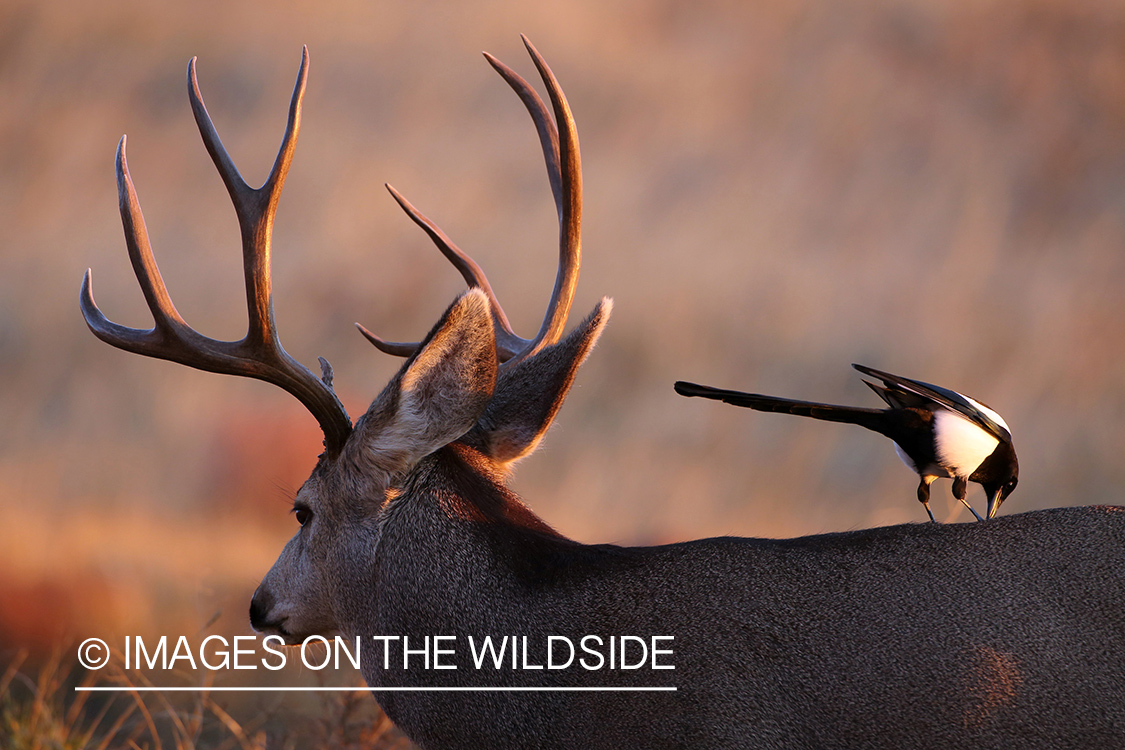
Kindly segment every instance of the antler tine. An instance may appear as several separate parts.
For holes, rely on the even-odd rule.
[[[129,257],[143,294],[154,319],[154,328],[147,331],[126,327],[112,322],[101,312],[93,298],[91,269],[86,270],[80,301],[83,314],[93,333],[107,343],[134,353],[146,355],[159,350],[168,339],[175,336],[177,326],[186,326],[173,305],[154,258],[143,216],[128,169],[126,153],[127,138],[123,136],[117,148],[115,164],[119,193],[119,204]]]
[[[154,259],[137,196],[128,170],[123,137],[117,153],[117,172],[122,220],[130,259],[156,325],[148,330],[129,328],[109,321],[94,303],[89,270],[84,280],[81,301],[82,311],[91,330],[104,342],[134,353],[170,360],[198,369],[259,379],[277,385],[296,397],[316,417],[325,434],[325,447],[330,456],[340,453],[352,428],[350,419],[331,387],[331,367],[322,359],[323,378],[318,378],[283,349],[277,334],[272,305],[270,267],[270,245],[273,221],[281,189],[292,157],[299,128],[301,100],[307,79],[308,53],[306,47],[290,107],[287,128],[271,173],[262,188],[252,189],[244,181],[220,141],[198,91],[194,57],[188,67],[189,96],[203,140],[231,196],[241,228],[249,321],[247,336],[238,341],[220,341],[201,335],[185,323],[172,303]]]
[[[488,297],[496,329],[498,356],[501,361],[508,360],[527,345],[528,341],[515,334],[483,270],[469,255],[462,250],[435,224],[413,206],[409,201],[388,183],[386,187],[398,204],[417,225],[423,229],[443,254],[460,273],[469,286],[480,288]],[[364,329],[366,337],[374,343],[379,338]]]
[[[419,346],[419,342],[391,342],[381,338],[372,332],[361,324],[356,321],[355,326],[364,337],[379,350],[385,353],[393,356],[406,357],[412,356]]]
[[[559,164],[559,134],[549,111],[538,94],[530,84],[511,68],[489,53],[484,51],[485,58],[519,96],[534,121],[540,139],[552,192],[556,205],[556,209],[560,216],[563,210],[562,195],[562,179]]]
[[[440,228],[420,212],[390,184],[384,185],[399,205],[415,223],[423,229],[443,254],[460,273],[470,287],[480,288],[488,297],[495,326],[498,359],[502,362],[510,358],[529,342],[515,334],[482,269],[472,258],[448,238]],[[376,335],[361,324],[355,323],[357,328],[363,336],[379,350],[392,356],[410,357],[420,345],[416,342],[390,342]]]
[[[539,136],[560,225],[560,257],[555,286],[543,323],[533,339],[525,339],[515,334],[483,271],[471,257],[459,248],[432,222],[389,185],[388,190],[410,218],[424,230],[439,249],[458,270],[469,285],[481,288],[488,296],[496,324],[498,356],[506,368],[558,341],[564,329],[577,281],[581,257],[580,236],[581,206],[581,170],[576,128],[566,98],[552,72],[527,38],[521,36],[547,87],[554,109],[554,119],[562,124],[562,138],[544,102],[526,80],[489,53],[484,53],[487,60],[519,96],[532,118]],[[382,352],[399,356],[410,356],[418,347],[418,343],[388,342],[357,323],[360,332]]]
[[[258,189],[251,188],[242,177],[222,144],[202,98],[196,75],[196,57],[190,61],[188,71],[188,92],[193,114],[205,145],[227,189],[235,208],[242,236],[249,319],[248,338],[263,342],[276,339],[272,317],[271,280],[269,268],[272,228],[278,202],[292,159],[300,126],[300,113],[307,81],[309,57],[306,45],[302,52],[302,60],[291,100],[286,129],[275,162],[265,183]]]
[[[576,126],[567,100],[556,78],[543,58],[525,35],[520,35],[538,70],[551,99],[558,133],[558,164],[560,169],[561,195],[556,193],[560,230],[559,265],[552,297],[542,325],[531,346],[521,354],[520,358],[532,356],[546,346],[556,343],[563,332],[576,288],[581,260],[581,225],[582,191],[580,151]]]

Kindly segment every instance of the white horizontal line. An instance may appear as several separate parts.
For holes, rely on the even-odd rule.
[[[251,687],[233,686],[199,687],[120,687],[100,686],[82,687],[75,687],[76,692],[285,692],[485,692],[638,692],[677,691],[677,687],[650,686],[630,687],[599,686],[595,687],[526,687],[510,686],[482,687],[471,686],[437,687],[414,686],[402,687],[336,687],[328,686],[306,687],[280,686]]]

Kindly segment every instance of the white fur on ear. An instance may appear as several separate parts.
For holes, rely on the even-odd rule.
[[[475,360],[466,362],[464,357],[457,357],[457,349],[495,349],[494,333],[489,302],[485,293],[477,287],[464,292],[451,306],[435,331],[409,363],[401,379],[401,389],[404,394],[426,386],[429,381],[438,380],[443,382],[460,377],[462,369],[467,374],[476,375],[483,374],[472,371],[480,363]],[[495,378],[494,366],[489,386],[490,396]],[[472,376],[471,381],[475,384],[476,378]]]
[[[457,439],[474,425],[486,407],[495,390],[497,367],[495,337],[489,302],[484,292],[474,287],[461,295],[451,306],[388,388],[373,404],[364,418],[362,439],[366,454],[382,469],[393,474],[404,473],[425,456]]]

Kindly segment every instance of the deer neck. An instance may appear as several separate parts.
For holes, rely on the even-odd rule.
[[[501,483],[502,476],[480,452],[461,444],[447,445],[422,461],[406,480],[400,493],[388,502],[379,519],[378,539],[362,555],[368,564],[347,569],[337,590],[341,630],[348,635],[396,635],[418,632],[433,635],[462,629],[470,622],[491,617],[486,600],[503,589],[519,588],[545,565],[549,566],[563,549],[580,546],[554,531]],[[340,561],[355,560],[360,550],[341,550]]]

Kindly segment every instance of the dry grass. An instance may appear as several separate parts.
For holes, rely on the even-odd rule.
[[[364,691],[321,693],[314,699],[298,699],[297,706],[253,699],[220,700],[212,693],[174,694],[136,690],[154,685],[141,671],[122,669],[122,655],[115,652],[113,663],[102,672],[87,672],[63,655],[74,651],[57,647],[32,675],[22,669],[29,655],[26,650],[16,654],[0,677],[0,750],[202,750],[254,750],[306,748],[317,750],[409,750],[414,746],[397,730]],[[108,685],[126,690],[109,694],[74,689]],[[202,689],[212,685],[213,673],[202,677]]]

